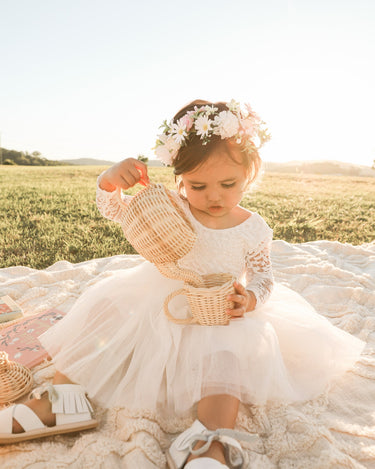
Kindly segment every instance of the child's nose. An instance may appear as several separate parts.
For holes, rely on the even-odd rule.
[[[208,198],[209,202],[216,202],[220,200],[220,196],[219,191],[215,190],[211,190],[208,194]]]

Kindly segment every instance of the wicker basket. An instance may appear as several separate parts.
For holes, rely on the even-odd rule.
[[[181,208],[177,205],[168,189],[162,184],[151,183],[144,189],[138,192],[133,198],[125,210],[122,227],[126,237],[132,245],[144,258],[157,265],[161,265],[176,262],[190,251],[196,240],[197,236],[193,227]]]
[[[197,286],[204,284],[204,280],[201,275],[191,270],[182,268],[175,263],[168,263],[164,264],[157,264],[156,266],[161,273],[168,278],[173,279],[181,280],[186,283],[190,285]]]
[[[213,274],[203,276],[204,284],[198,287],[184,283],[185,287],[172,293],[165,299],[164,306],[164,311],[168,319],[177,324],[191,324],[198,323],[202,325],[225,325],[229,323],[230,319],[226,310],[233,307],[233,302],[227,301],[227,296],[235,292],[233,284],[236,278],[229,274]],[[178,295],[186,295],[191,311],[192,317],[183,319],[174,318],[169,310],[168,305],[171,300]]]
[[[8,355],[5,351],[0,351],[0,404],[5,404],[16,400],[23,395],[30,391],[33,385],[33,378],[30,370],[21,364],[8,360]]]

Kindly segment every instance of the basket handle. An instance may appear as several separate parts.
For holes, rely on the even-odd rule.
[[[164,312],[168,319],[173,322],[177,324],[192,324],[196,322],[197,321],[193,318],[178,319],[173,316],[172,315],[169,310],[168,307],[169,302],[175,297],[179,295],[186,294],[186,292],[185,288],[183,288],[173,292],[167,296],[164,302]]]
[[[171,279],[181,280],[192,285],[196,287],[203,285],[204,283],[203,277],[199,274],[191,270],[179,267],[176,262],[168,262],[161,264],[155,264],[159,271],[165,276]]]
[[[117,186],[116,190],[115,188],[116,193],[116,197],[119,204],[126,209],[128,206],[128,204],[126,204],[123,202],[122,195],[122,190],[120,186]],[[144,187],[146,188],[140,190],[144,190],[144,189],[149,187],[153,187],[157,185],[157,184],[151,181]]]

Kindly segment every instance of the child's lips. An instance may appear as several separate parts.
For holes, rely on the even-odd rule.
[[[224,208],[221,206],[210,206],[209,209],[209,211],[213,213],[219,212]]]

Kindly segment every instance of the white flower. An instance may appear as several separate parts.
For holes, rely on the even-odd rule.
[[[173,137],[165,135],[166,134],[162,134],[157,137],[159,141],[155,148],[155,153],[157,158],[165,164],[167,165],[171,165],[174,158],[176,156],[180,146],[174,139]]]
[[[202,114],[210,115],[216,113],[218,110],[219,109],[214,106],[204,105],[199,107],[197,106],[194,107],[194,114],[196,117],[201,114]]]
[[[172,161],[171,153],[169,151],[165,145],[160,145],[156,147],[155,150],[156,157],[166,165],[171,165]]]
[[[205,111],[208,115],[213,114],[218,111],[218,110],[219,109],[214,106],[212,106],[206,105],[201,108],[201,109]]]
[[[222,111],[215,117],[214,122],[214,126],[216,127],[214,132],[216,135],[220,135],[222,139],[228,138],[232,137],[238,133],[239,127],[239,123],[238,119],[232,112],[228,111]]]
[[[169,151],[176,154],[177,152],[181,146],[172,136],[168,136],[165,144]]]
[[[186,128],[186,124],[183,119],[179,119],[177,123],[173,123],[172,126],[171,130],[171,134],[176,142],[179,144],[183,143],[184,140],[187,135]]]
[[[168,133],[168,135],[164,133],[159,135],[158,136],[158,145],[160,145],[164,146],[169,150],[177,150],[181,147],[180,146]]]
[[[208,136],[208,134],[212,129],[211,125],[212,121],[212,120],[209,119],[207,115],[201,115],[196,119],[195,124],[196,134],[201,136],[202,139],[204,136]]]
[[[228,109],[233,112],[236,113],[240,111],[240,103],[235,101],[233,98],[228,105]]]

